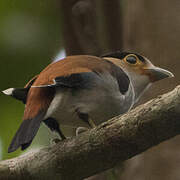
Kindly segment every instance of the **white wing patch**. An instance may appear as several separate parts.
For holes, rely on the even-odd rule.
[[[9,88],[5,90],[3,91],[2,91],[5,95],[9,95],[9,96],[13,94],[14,88]]]
[[[43,85],[30,86],[33,88],[40,88],[47,87],[51,87],[56,85],[56,82],[53,78],[53,84]]]

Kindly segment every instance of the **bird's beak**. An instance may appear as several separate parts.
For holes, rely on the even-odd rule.
[[[152,67],[154,68],[149,68],[145,70],[149,76],[151,81],[154,82],[165,78],[169,78],[174,77],[173,73],[170,72],[170,71],[157,67]]]

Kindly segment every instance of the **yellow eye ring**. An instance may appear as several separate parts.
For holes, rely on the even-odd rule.
[[[135,55],[131,54],[127,56],[126,55],[126,59],[125,57],[126,62],[132,65],[136,65],[138,61],[138,59]]]

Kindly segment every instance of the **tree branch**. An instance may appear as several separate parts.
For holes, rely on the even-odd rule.
[[[73,137],[50,147],[44,148],[36,152],[29,153],[25,155],[12,159],[0,162],[0,179],[7,180],[16,180],[14,179],[23,180],[50,180],[80,180],[113,167],[120,161],[124,161],[168,139],[180,134],[180,85],[172,91],[156,98],[120,117],[116,117],[109,121],[104,123],[97,127],[82,134],[77,137]]]

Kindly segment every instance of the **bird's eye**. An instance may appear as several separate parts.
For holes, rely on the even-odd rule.
[[[128,63],[132,64],[136,64],[137,60],[136,56],[131,55],[127,57],[126,60]]]

